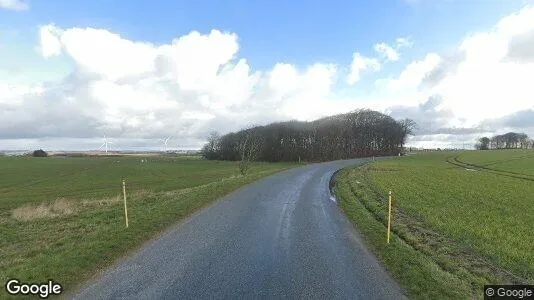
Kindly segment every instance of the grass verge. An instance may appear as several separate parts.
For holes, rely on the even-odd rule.
[[[388,270],[414,299],[460,299],[483,298],[483,284],[492,284],[534,283],[534,275],[531,227],[534,222],[531,215],[532,209],[526,200],[533,191],[533,186],[523,179],[506,177],[482,171],[477,172],[447,163],[448,159],[458,153],[437,153],[382,161],[361,167],[344,170],[337,175],[335,188],[341,207],[362,234],[368,245],[382,261]],[[394,235],[391,244],[386,245],[387,203],[387,189],[394,189],[393,227]]]
[[[409,297],[415,299],[462,299],[471,294],[471,287],[455,276],[445,271],[430,258],[420,253],[395,234],[391,238],[390,244],[386,244],[386,229],[383,219],[375,215],[367,209],[363,202],[356,199],[372,197],[366,188],[363,179],[355,169],[346,169],[339,172],[335,179],[335,193],[341,208],[362,235],[367,245],[379,259],[397,282],[405,289]],[[357,181],[361,183],[361,187],[355,188],[350,184]]]

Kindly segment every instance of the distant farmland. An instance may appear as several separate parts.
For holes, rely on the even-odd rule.
[[[370,246],[385,263],[387,267],[412,295],[424,298],[459,298],[481,297],[483,283],[534,283],[534,172],[534,150],[499,150],[493,151],[438,152],[385,160],[362,167],[343,171],[337,180],[337,191],[341,199],[341,206],[366,237]],[[385,246],[385,228],[387,212],[387,192],[391,189],[394,195],[393,229],[396,235],[391,245]]]
[[[214,200],[248,183],[280,170],[297,166],[291,163],[253,163],[247,177],[240,176],[235,162],[208,161],[189,157],[116,157],[52,157],[44,158],[22,157],[0,157],[0,256],[0,281],[6,282],[8,278],[16,278],[26,282],[42,282],[51,278],[69,288],[93,276],[98,269],[106,267],[118,257],[150,238],[171,224],[185,217]],[[125,230],[121,190],[121,179],[127,180],[129,228]],[[7,297],[3,288],[0,297]]]
[[[211,162],[198,159],[194,160],[189,158],[156,156],[146,157],[50,157],[46,158],[20,157],[1,157],[0,193],[2,197],[0,201],[0,209],[4,211],[28,202],[50,201],[63,197],[75,199],[95,198],[115,196],[121,192],[121,180],[126,179],[130,191],[142,190],[153,191],[163,191],[180,189],[209,183],[219,179],[237,175],[236,163],[227,162]],[[260,169],[277,169],[281,164],[263,164]]]

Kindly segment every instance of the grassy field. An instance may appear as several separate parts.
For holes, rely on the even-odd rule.
[[[364,235],[369,245],[390,271],[414,298],[482,298],[482,285],[486,283],[534,283],[534,207],[533,202],[534,184],[529,178],[534,167],[534,151],[504,150],[497,151],[439,152],[389,159],[358,168],[343,171],[337,180],[337,191],[343,209]],[[385,245],[385,229],[387,209],[387,192],[390,188],[394,194],[394,215],[393,228],[395,236],[391,245]],[[510,177],[510,173],[521,176]]]
[[[139,246],[165,228],[218,198],[246,184],[283,169],[297,166],[293,164],[278,164],[254,163],[246,177],[239,176],[236,162],[209,161],[187,158],[157,157],[53,157],[43,158],[21,157],[0,157],[0,258],[0,282],[6,282],[8,278],[16,278],[26,282],[43,282],[51,278],[60,283],[69,290],[91,277],[99,270],[111,264],[114,260]],[[129,228],[125,230],[121,192],[121,179],[127,181]],[[3,288],[0,297],[7,297]]]
[[[475,167],[502,173],[508,173],[522,175],[534,179],[534,150],[499,150],[497,151],[488,151],[466,152],[456,157],[456,161],[462,163],[471,165]]]

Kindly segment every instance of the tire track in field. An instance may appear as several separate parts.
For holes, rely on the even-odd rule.
[[[525,176],[526,178],[533,179],[534,181],[534,178],[529,178],[533,175],[517,172],[509,171],[491,168],[488,168],[487,165],[479,165],[466,162],[462,161],[458,159],[460,155],[454,157],[454,160],[459,163],[462,164],[490,171],[511,175]],[[508,162],[513,160],[508,160],[499,162],[498,163]],[[532,156],[527,156],[529,157],[522,157],[525,158],[529,158]]]
[[[530,175],[516,172],[506,171],[489,168],[482,166],[468,163],[458,160],[459,155],[456,156],[449,157],[446,162],[459,167],[466,168],[471,168],[480,171],[494,174],[507,177],[513,178],[530,181],[534,181],[534,178],[530,177]],[[452,162],[451,159],[452,158]]]
[[[534,155],[525,155],[527,156],[523,156],[509,159],[497,161],[489,162],[485,164],[481,165],[486,167],[488,166],[502,163],[519,160],[531,158],[534,158]]]
[[[398,230],[398,228],[392,228],[392,233],[413,249],[422,255],[432,259],[437,266],[443,271],[458,276],[462,275],[457,271],[463,268],[472,275],[487,278],[492,275],[508,281],[514,284],[528,284],[528,279],[511,271],[497,265],[487,257],[478,253],[470,247],[463,246],[456,240],[446,236],[425,224],[422,217],[406,211],[402,208],[396,207],[393,212],[398,223],[404,225],[409,235]],[[368,212],[374,219],[385,227],[387,226],[387,215],[381,215],[379,211],[380,200],[385,198],[385,193],[378,188],[371,178],[371,173],[378,169],[366,169],[366,165],[359,166],[362,178],[362,182],[357,181],[358,185],[362,185],[366,187],[365,192],[371,194],[370,200],[364,198],[357,193],[353,182],[348,183],[350,192]],[[447,257],[449,261],[455,261],[455,267],[459,269],[452,272],[449,265],[442,259],[436,259],[436,257]],[[452,245],[445,250],[441,246],[444,245]],[[446,161],[460,167],[464,167],[448,160]],[[426,181],[427,179],[420,177],[421,181]],[[478,288],[474,292],[478,292]]]

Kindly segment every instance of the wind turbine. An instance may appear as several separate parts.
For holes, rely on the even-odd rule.
[[[169,137],[168,137],[164,139],[160,139],[160,142],[161,140],[164,144],[164,151],[167,152],[167,146],[168,140],[171,138]]]
[[[105,152],[107,155],[108,151],[108,144],[111,144],[112,142],[108,140],[108,139],[104,134],[104,142],[100,147],[98,150],[103,149],[101,148],[105,147]]]

